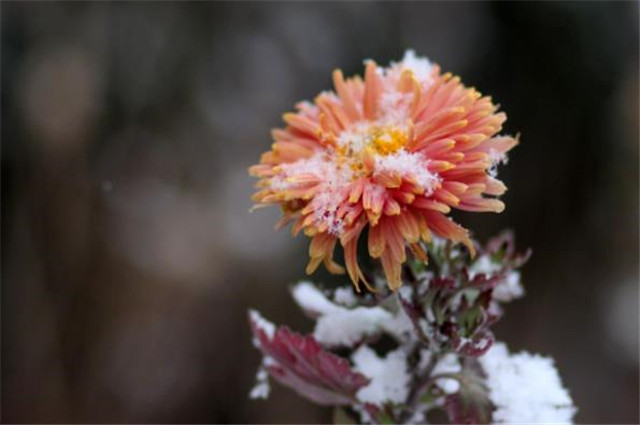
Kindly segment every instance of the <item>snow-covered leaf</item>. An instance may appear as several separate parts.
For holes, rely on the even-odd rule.
[[[326,405],[347,405],[353,402],[357,391],[369,383],[368,379],[363,375],[353,370],[347,360],[325,350],[320,345],[312,336],[304,336],[292,331],[286,327],[278,327],[270,334],[268,326],[265,330],[265,319],[257,320],[257,314],[253,311],[250,315],[251,328],[257,345],[267,360],[265,363],[270,375],[282,384],[294,390],[303,396],[319,404]]]
[[[478,359],[487,377],[486,382],[489,390],[488,395],[496,408],[492,419],[494,423],[572,423],[573,417],[577,410],[568,392],[564,387],[554,363],[551,358],[525,352],[510,354],[504,343],[496,343],[488,353]]]

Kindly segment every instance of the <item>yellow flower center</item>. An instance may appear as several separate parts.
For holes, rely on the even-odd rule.
[[[401,149],[407,144],[408,138],[405,130],[396,126],[381,126],[373,125],[367,128],[362,128],[355,132],[350,132],[341,137],[342,142],[337,149],[337,155],[336,159],[339,164],[343,164],[349,166],[354,173],[354,179],[363,175],[367,175],[372,171],[370,166],[364,166],[367,159],[371,161],[377,156],[386,156],[394,153]]]
[[[407,137],[404,131],[401,130],[396,127],[386,127],[373,133],[373,140],[371,145],[379,155],[388,155],[394,153],[407,144]]]

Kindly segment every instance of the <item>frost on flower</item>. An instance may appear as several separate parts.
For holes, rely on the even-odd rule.
[[[373,60],[366,61],[364,77],[345,78],[340,70],[333,73],[334,90],[320,93],[313,102],[300,102],[296,112],[284,114],[285,128],[273,130],[273,148],[262,155],[260,163],[251,167],[250,173],[259,178],[253,200],[259,205],[278,204],[284,213],[279,226],[292,222],[294,235],[302,231],[311,238],[307,273],[312,273],[323,263],[331,273],[344,273],[345,269],[334,261],[333,253],[338,242],[343,246],[346,270],[357,290],[361,282],[371,288],[357,262],[357,246],[361,235],[368,229],[367,249],[370,256],[380,260],[389,287],[394,290],[401,286],[401,266],[407,259],[405,250],[408,245],[414,255],[423,258],[426,254],[421,242],[429,242],[434,235],[465,245],[472,254],[474,249],[466,229],[452,221],[448,216],[452,208],[477,212],[501,212],[505,206],[496,197],[504,193],[507,187],[496,178],[495,167],[506,159],[505,154],[518,143],[513,137],[498,135],[506,118],[491,101],[472,88],[465,87],[458,77],[441,73],[439,66],[409,50],[401,61],[380,68]]]
[[[352,359],[355,365],[355,369],[371,379],[370,383],[358,391],[357,396],[359,401],[380,405],[386,402],[401,403],[405,401],[408,395],[410,377],[405,355],[401,349],[390,352],[383,358],[380,358],[372,349],[367,346],[363,345],[352,355]]]
[[[497,166],[508,161],[507,153],[518,143],[515,138],[499,134],[506,117],[490,100],[425,58],[408,49],[401,61],[382,67],[367,59],[363,77],[345,78],[340,70],[333,72],[334,91],[321,92],[312,102],[298,102],[296,112],[284,114],[285,127],[273,130],[274,144],[249,171],[258,178],[255,206],[278,205],[283,212],[277,228],[292,222],[294,235],[301,232],[310,237],[308,275],[322,265],[335,274],[347,273],[353,286],[324,290],[307,281],[292,286],[292,298],[316,324],[311,335],[302,335],[271,323],[254,311],[248,312],[254,344],[263,354],[250,398],[265,398],[270,394],[269,377],[317,404],[334,407],[336,423],[427,423],[446,415],[451,423],[569,423],[576,410],[550,358],[524,353],[511,355],[504,344],[496,344],[492,326],[502,317],[504,304],[524,295],[519,268],[528,260],[530,252],[516,253],[513,232],[504,232],[483,245],[471,239],[468,230],[451,220],[452,209],[475,212],[501,212],[505,206],[498,198],[507,188],[497,177]],[[376,260],[374,269],[362,271],[357,260],[360,244]],[[335,262],[333,254],[340,244],[346,267]],[[370,290],[360,294],[361,282]]]
[[[493,421],[499,423],[571,423],[576,409],[568,392],[563,386],[558,373],[551,358],[524,352],[516,354],[509,354],[506,345],[498,342],[487,354],[479,359],[487,377],[490,399],[496,407],[493,417]]]
[[[408,152],[403,149],[389,155],[377,157],[375,163],[374,177],[386,174],[391,175],[400,176],[418,185],[421,190],[423,190],[425,195],[431,195],[440,182],[438,175],[428,171],[427,159],[422,155]]]

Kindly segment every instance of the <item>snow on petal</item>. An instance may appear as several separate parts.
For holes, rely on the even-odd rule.
[[[359,77],[347,78],[337,69],[334,74],[335,90],[317,96],[313,104],[298,104],[298,111],[284,114],[285,127],[273,131],[274,144],[249,171],[260,180],[252,199],[258,204],[279,204],[283,213],[283,223],[294,221],[294,234],[302,230],[310,238],[323,233],[340,242],[343,248],[354,246],[351,236],[356,238],[379,225],[385,216],[398,216],[419,223],[423,240],[429,239],[429,230],[454,242],[468,242],[467,230],[456,223],[442,220],[453,208],[475,212],[500,211],[505,207],[500,201],[482,195],[499,196],[507,187],[494,177],[497,165],[506,161],[506,153],[519,143],[511,136],[497,136],[507,118],[487,96],[483,97],[476,89],[464,86],[459,78],[449,73],[441,73],[439,67],[408,49],[402,60],[380,68],[372,61],[367,61],[364,80]],[[371,255],[382,262],[389,286],[394,291],[401,283],[397,273],[408,257],[400,253],[407,243],[415,243],[416,232],[406,232],[396,238],[396,232],[385,232],[382,243],[394,247],[395,255]],[[335,244],[321,257],[313,257],[309,273],[313,272],[323,259],[328,270],[334,274],[344,271],[330,260]],[[417,194],[425,202],[437,201],[439,213],[412,206]],[[365,275],[351,272],[349,276],[357,289]]]
[[[382,172],[389,172],[396,173],[401,176],[413,180],[425,191],[425,195],[431,195],[441,180],[436,173],[432,173],[427,169],[428,161],[422,153],[411,153],[403,149],[386,156],[376,156],[374,176]]]
[[[426,57],[422,57],[416,56],[415,51],[411,49],[406,50],[403,58],[400,63],[403,68],[412,70],[420,82],[425,83],[431,83],[431,75],[433,64]]]

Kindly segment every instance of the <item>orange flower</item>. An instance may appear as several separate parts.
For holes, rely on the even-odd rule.
[[[474,249],[467,230],[446,217],[452,207],[460,210],[501,212],[505,205],[494,197],[505,193],[506,187],[496,176],[496,164],[506,161],[506,153],[518,143],[513,137],[497,135],[506,119],[489,98],[461,84],[460,79],[448,73],[442,75],[438,66],[407,51],[402,61],[381,69],[372,61],[367,60],[364,81],[358,76],[345,80],[340,69],[333,72],[335,92],[322,92],[313,103],[303,102],[296,105],[298,112],[284,114],[286,128],[272,130],[274,142],[271,150],[263,154],[259,164],[250,167],[250,173],[259,178],[253,200],[258,204],[279,204],[284,212],[278,228],[293,220],[293,235],[301,230],[312,239],[307,273],[313,273],[322,261],[330,272],[343,273],[344,269],[333,261],[333,251],[338,240],[343,247],[347,272],[358,291],[361,280],[370,288],[356,261],[358,240],[364,229],[368,227],[368,251],[371,256],[380,259],[390,288],[394,290],[401,286],[401,266],[406,260],[406,245],[417,256],[427,261],[422,241],[430,242],[431,234],[465,244],[473,254]]]

